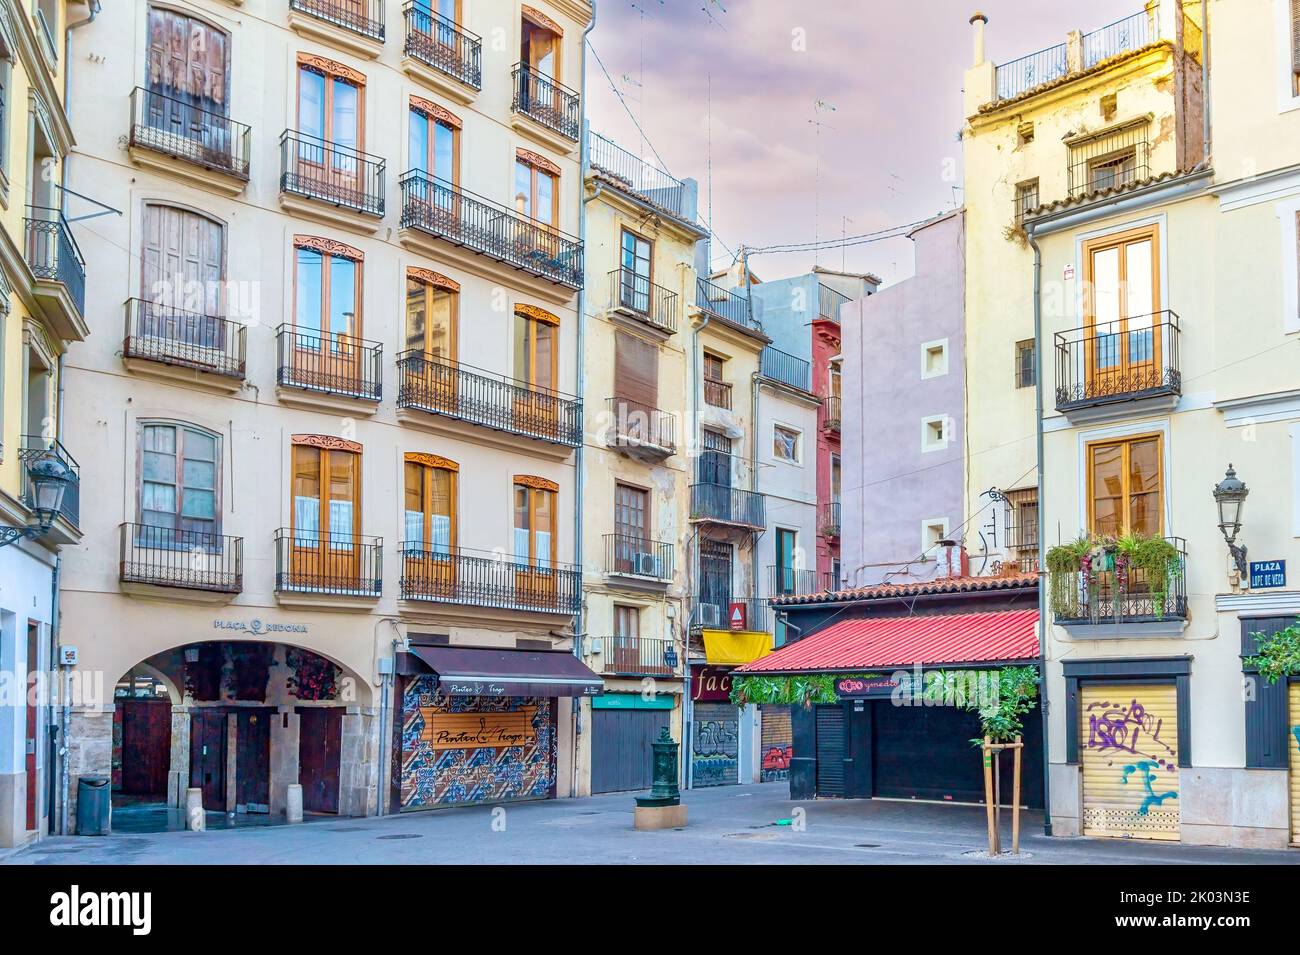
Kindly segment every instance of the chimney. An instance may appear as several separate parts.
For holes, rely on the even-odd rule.
[[[985,63],[985,26],[988,21],[987,16],[978,11],[970,17],[969,22],[974,28],[973,66],[978,67]]]
[[[969,559],[966,551],[959,541],[951,539],[947,539],[937,542],[940,549],[939,564],[939,576],[952,578],[957,577],[964,577],[969,575]]]

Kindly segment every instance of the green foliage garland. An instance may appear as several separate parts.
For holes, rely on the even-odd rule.
[[[1246,666],[1255,669],[1272,685],[1281,679],[1300,673],[1300,618],[1296,623],[1267,638],[1263,633],[1251,634],[1257,644],[1257,654],[1244,660]]]
[[[734,705],[757,704],[801,704],[807,706],[818,704],[831,704],[839,701],[835,689],[835,677],[825,674],[810,674],[794,676],[769,676],[753,675],[732,677],[730,700]]]
[[[927,700],[951,702],[963,709],[976,712],[980,718],[982,732],[994,742],[1009,742],[1023,733],[1022,716],[1031,710],[1038,695],[1039,676],[1037,666],[1003,667],[997,674],[997,697],[992,705],[982,705],[983,701],[967,692],[973,686],[978,686],[977,681],[961,679],[938,680],[926,686],[925,695]],[[970,740],[975,747],[983,744],[983,738]]]

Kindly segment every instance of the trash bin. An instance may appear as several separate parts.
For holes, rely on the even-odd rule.
[[[111,830],[111,790],[109,777],[79,777],[76,820],[78,835],[108,835]]]

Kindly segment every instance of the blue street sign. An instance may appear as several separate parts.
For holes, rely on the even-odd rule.
[[[1286,587],[1286,560],[1269,560],[1267,561],[1252,561],[1249,566],[1250,574],[1250,585],[1252,589],[1277,588]]]

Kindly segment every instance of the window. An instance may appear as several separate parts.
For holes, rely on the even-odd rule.
[[[616,422],[620,434],[648,443],[653,443],[661,439],[659,422],[655,412],[658,404],[658,350],[656,346],[626,332],[618,331],[615,337],[615,370],[614,381]]]
[[[298,77],[298,151],[294,171],[295,176],[318,183],[316,187],[331,196],[355,196],[375,187],[363,179],[364,171],[359,153],[364,147],[362,114],[363,92],[362,77],[346,67],[313,56],[308,63],[300,58]]]
[[[700,483],[714,484],[728,486],[732,485],[731,460],[732,441],[725,434],[709,429],[703,429],[701,435],[702,450],[697,464]]]
[[[1292,94],[1300,97],[1300,0],[1290,0],[1290,37],[1292,84]]]
[[[620,241],[620,262],[619,305],[647,315],[651,311],[650,290],[652,280],[652,243],[627,229],[622,229]]]
[[[515,317],[514,342],[515,364],[515,377],[533,388],[548,391],[554,390],[558,377],[558,350],[556,338],[559,328],[549,320],[544,320],[536,314],[517,311]]]
[[[555,544],[554,540],[556,491],[551,487],[540,486],[541,482],[535,481],[525,484],[516,479],[514,490],[514,554],[517,562],[531,567],[548,568],[555,563]]]
[[[517,213],[542,224],[553,227],[558,224],[559,213],[558,176],[554,173],[517,157],[515,165],[515,204]]]
[[[774,425],[773,432],[773,454],[776,459],[793,463],[799,463],[801,455],[801,435],[799,431],[791,428],[779,425]]]
[[[1089,168],[1092,191],[1098,192],[1135,182],[1137,162],[1136,152],[1131,148],[1112,156],[1091,161]]]
[[[657,576],[653,563],[655,558],[649,543],[649,494],[646,490],[618,482],[615,487],[614,506],[614,527],[615,535],[614,570],[619,573]]]
[[[841,454],[832,453],[830,457],[831,499],[834,504],[838,505],[841,501]]]
[[[139,522],[146,527],[160,529],[149,534],[151,546],[190,546],[194,541],[190,534],[212,535],[220,532],[218,498],[219,460],[219,438],[211,432],[186,425],[157,423],[143,423],[138,428],[140,463],[138,491]]]
[[[842,384],[842,363],[837,361],[829,364],[829,378],[830,396],[837,399],[841,398]]]
[[[0,181],[7,192],[7,179],[9,168],[9,140],[8,123],[13,108],[12,97],[12,73],[13,53],[6,44],[4,36],[0,33]]]
[[[55,60],[59,59],[58,45],[55,40],[59,30],[59,0],[36,0],[36,18],[40,26],[49,56]]]
[[[730,385],[724,381],[724,372],[725,358],[706,352],[703,356],[703,390],[705,403],[711,406],[727,409],[731,408],[731,398]]]
[[[1036,385],[1035,341],[1031,339],[1017,341],[1015,348],[1015,388],[1021,388],[1032,387]]]
[[[922,366],[921,377],[925,379],[941,376],[948,373],[947,339],[923,343],[921,347]]]
[[[147,37],[146,86],[149,94],[143,119],[151,128],[211,143],[219,150],[229,149],[229,144],[212,142],[214,136],[225,136],[226,125],[207,116],[226,117],[229,113],[229,38],[226,33],[196,18],[174,10],[150,7],[148,11]]]
[[[344,443],[327,439],[308,443],[295,438],[292,468],[292,528],[295,547],[306,550],[324,549],[351,552],[353,540],[360,532],[360,451],[335,445]]]
[[[947,416],[943,415],[922,418],[922,452],[928,452],[942,450],[947,447],[949,437]]]
[[[444,277],[418,269],[408,269],[406,284],[406,349],[419,352],[431,358],[455,362],[457,351],[456,330],[457,326],[459,291],[457,285]]]
[[[521,20],[521,44],[520,61],[532,75],[553,80],[560,80],[560,65],[561,35],[551,23],[543,22],[544,18],[534,11],[526,10]],[[545,83],[548,88],[553,84]],[[538,96],[543,92],[539,88]]]
[[[361,253],[340,243],[298,235],[295,239],[295,323],[289,360],[295,380],[311,386],[344,389],[359,388],[363,372],[359,339],[361,327]]]
[[[775,594],[790,594],[796,592],[796,567],[797,531],[790,529],[776,528],[775,555],[776,562],[774,586]]]
[[[1006,544],[1018,558],[1031,558],[1037,555],[1038,535],[1038,506],[1037,487],[1006,491]]]
[[[404,462],[404,549],[444,556],[452,554],[457,546],[456,516],[457,512],[457,466],[453,463],[427,454],[407,453]]]
[[[1147,119],[1142,119],[1088,135],[1068,138],[1066,142],[1069,152],[1069,193],[1076,198],[1104,190],[1124,186],[1145,178],[1148,174],[1149,145],[1146,133],[1151,122]]]
[[[1016,185],[1015,205],[1015,223],[1018,228],[1022,225],[1024,216],[1029,212],[1038,207],[1039,203],[1039,180],[1035,178]]]
[[[1091,240],[1084,245],[1085,323],[1089,331],[1085,352],[1085,378],[1088,395],[1109,395],[1141,390],[1159,382],[1162,372],[1162,326],[1157,317],[1160,308],[1158,228],[1153,225]]]
[[[459,123],[434,104],[413,99],[409,113],[409,157],[410,167],[447,184],[457,184],[459,180]]]
[[[1158,537],[1163,529],[1163,476],[1162,439],[1158,434],[1089,444],[1087,450],[1088,513],[1090,529],[1095,536],[1118,536],[1127,532]]]

